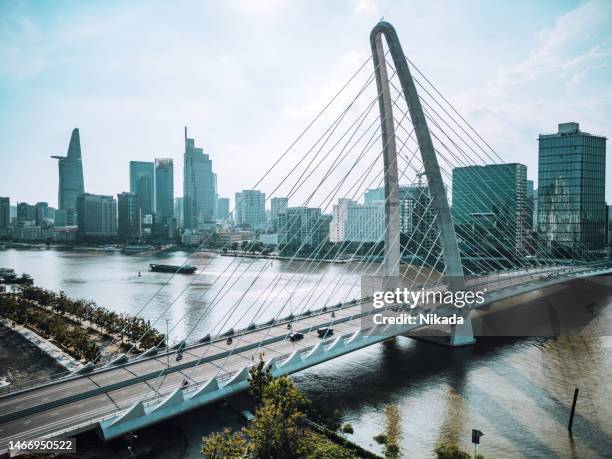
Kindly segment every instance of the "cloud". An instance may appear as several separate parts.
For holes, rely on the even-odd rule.
[[[374,0],[358,0],[354,2],[354,12],[357,14],[366,16],[371,18],[379,16],[379,8],[377,2]]]

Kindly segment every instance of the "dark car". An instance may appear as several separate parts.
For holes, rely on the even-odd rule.
[[[289,336],[289,340],[292,342],[294,342],[302,340],[304,337],[305,336],[301,333],[295,332],[297,333],[293,333]]]
[[[329,336],[333,335],[333,329],[331,328],[325,327],[323,328],[319,328],[317,331],[319,338],[325,338]]]

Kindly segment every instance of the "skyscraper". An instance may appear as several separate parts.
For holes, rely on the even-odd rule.
[[[155,179],[156,215],[163,220],[174,216],[174,204],[173,159],[155,159]]]
[[[10,197],[0,197],[0,229],[5,229],[9,227],[10,221]]]
[[[452,176],[452,213],[458,236],[464,243],[463,250],[475,255],[474,241],[484,241],[478,248],[487,247],[488,256],[498,256],[502,254],[510,254],[525,255],[527,248],[528,224],[527,181],[527,168],[524,164],[510,163],[460,167],[453,169]]]
[[[538,206],[538,236],[549,252],[558,257],[583,258],[604,257],[605,239],[605,194],[606,138],[580,131],[578,122],[560,123],[556,134],[539,135]]]
[[[265,194],[257,190],[242,190],[244,191],[235,194],[236,218],[236,225],[248,226],[251,230],[260,230],[264,228],[265,224]]]
[[[206,225],[214,222],[215,208],[215,181],[212,169],[212,162],[207,154],[203,154],[203,149],[195,147],[195,140],[187,137],[187,129],[185,126],[184,180],[183,181],[184,229],[193,229],[205,227]]]
[[[77,196],[77,216],[78,236],[87,238],[90,237],[109,237],[116,236],[117,232],[117,202],[112,196],[100,195],[85,193]]]
[[[36,207],[23,202],[17,204],[17,218],[19,226],[29,226],[35,224],[36,216]]]
[[[218,197],[217,202],[217,209],[216,216],[217,220],[224,221],[229,220],[230,212],[230,198]]]
[[[52,156],[52,158],[58,159],[59,175],[58,200],[58,209],[66,211],[66,225],[75,225],[74,211],[76,207],[76,200],[78,195],[84,192],[84,185],[82,161],[80,141],[79,128],[74,128],[72,133],[68,149],[67,156]]]
[[[155,209],[155,201],[154,162],[130,161],[130,192],[138,194],[139,205],[141,212],[141,218],[144,220],[146,216],[153,216]]]
[[[184,201],[182,197],[177,197],[174,201],[174,215],[176,220],[177,226],[177,228],[182,229],[184,228]]]
[[[330,230],[329,237],[331,242],[335,243],[344,242],[345,240],[345,229],[348,217],[348,208],[359,204],[357,202],[347,198],[339,198],[337,204],[333,205],[332,216],[332,221],[330,224]]]
[[[35,204],[35,222],[36,226],[45,226],[45,219],[48,219],[48,211],[49,207],[47,202],[39,202]]]
[[[385,214],[384,203],[379,203],[360,205],[349,205],[346,209],[346,218],[343,230],[343,241],[366,243],[374,243],[384,241],[385,220]]]
[[[141,219],[137,193],[124,192],[119,194],[118,195],[118,235],[123,239],[138,239],[141,235]]]
[[[286,212],[288,207],[288,198],[284,197],[275,197],[271,199],[271,208],[270,219],[273,227],[276,231],[278,227],[278,214]]]

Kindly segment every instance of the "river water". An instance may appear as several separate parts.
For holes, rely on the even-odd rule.
[[[293,377],[316,405],[338,410],[343,420],[352,424],[355,432],[348,437],[373,451],[382,452],[372,437],[385,430],[384,406],[395,403],[401,410],[402,448],[405,457],[430,457],[438,442],[455,442],[472,452],[471,429],[476,428],[485,433],[478,451],[488,457],[612,457],[612,338],[606,334],[585,332],[578,336],[551,338],[479,338],[475,346],[451,349],[404,337],[355,352],[297,374]],[[71,297],[91,299],[102,305],[121,312],[139,313],[152,321],[161,316],[155,326],[165,333],[166,318],[174,341],[187,337],[195,338],[212,331],[248,325],[256,314],[265,319],[281,312],[280,316],[328,303],[332,304],[359,296],[359,277],[350,265],[320,265],[307,268],[300,262],[269,261],[197,254],[191,262],[204,270],[200,276],[174,276],[148,272],[148,263],[182,264],[187,254],[180,252],[143,255],[45,250],[0,250],[0,266],[31,274],[37,285],[64,291]],[[603,318],[612,314],[612,278],[599,278],[596,283],[597,298],[588,300]],[[567,423],[575,387],[580,389],[572,436],[568,435]],[[243,291],[252,284],[249,295],[241,299]]]

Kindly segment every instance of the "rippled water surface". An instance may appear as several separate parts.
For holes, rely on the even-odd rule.
[[[384,405],[391,403],[399,405],[402,417],[402,446],[405,457],[430,457],[435,445],[442,441],[458,442],[471,452],[470,433],[474,427],[484,432],[479,451],[487,457],[612,457],[612,338],[585,332],[581,336],[553,338],[481,338],[473,347],[450,349],[404,337],[350,354],[295,375],[295,379],[317,405],[339,409],[344,422],[350,422],[354,428],[353,440],[377,452],[382,451],[372,438],[384,430]],[[152,320],[162,314],[158,329],[165,330],[165,318],[169,319],[173,339],[201,335],[213,329],[237,301],[240,307],[226,323],[247,325],[256,313],[252,305],[259,305],[277,278],[283,293],[268,299],[263,316],[270,317],[283,308],[282,316],[315,304],[332,303],[358,296],[359,277],[347,265],[318,266],[313,274],[303,275],[304,267],[297,263],[245,259],[240,262],[228,257],[198,255],[192,262],[205,269],[202,276],[176,276],[147,304],[148,300],[170,279],[167,274],[147,272],[149,262],[183,263],[185,253],[128,256],[115,253],[60,252],[52,250],[30,251],[0,250],[0,266],[31,274],[38,285],[66,291],[70,296],[87,298],[119,311],[142,314]],[[612,279],[606,278],[597,284],[602,288],[597,301],[599,315],[612,314]],[[580,389],[572,437],[567,432],[567,422],[575,386]],[[242,292],[255,280],[258,287],[241,300]],[[225,299],[210,311],[208,307],[222,295]],[[234,286],[230,285],[237,276],[229,277],[234,270],[240,276]]]

